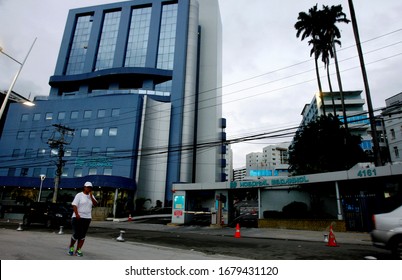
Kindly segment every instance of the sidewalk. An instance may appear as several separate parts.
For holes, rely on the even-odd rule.
[[[117,233],[121,229],[131,229],[144,230],[161,231],[183,233],[205,234],[227,236],[234,236],[235,232],[234,228],[225,227],[221,228],[196,226],[176,226],[156,224],[151,224],[123,221],[92,221],[91,227],[96,227],[115,228]],[[244,238],[250,237],[257,238],[280,239],[291,240],[297,240],[317,242],[324,242],[324,235],[329,233],[322,231],[292,230],[287,229],[265,228],[241,228],[241,237]],[[353,232],[334,232],[338,244],[349,244],[372,245],[370,235],[369,233]]]

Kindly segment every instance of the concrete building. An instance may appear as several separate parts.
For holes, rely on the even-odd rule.
[[[288,173],[288,148],[290,143],[286,142],[281,144],[271,145],[267,146],[263,148],[263,152],[256,152],[250,153],[246,155],[246,164],[247,162],[246,171],[246,177],[250,179],[254,178],[272,176],[286,176]]]
[[[371,137],[368,132],[370,125],[367,112],[364,110],[365,100],[361,98],[362,91],[344,91],[343,93],[345,106],[345,110],[347,118],[347,123],[351,133],[362,137],[362,141],[361,146],[364,150],[368,151],[372,150],[372,142]],[[340,92],[332,92],[332,96],[330,92],[323,92],[324,100],[324,106],[322,103],[318,93],[315,94],[310,104],[306,104],[303,109],[301,114],[303,118],[300,126],[305,126],[311,121],[315,120],[324,114],[323,109],[325,105],[325,113],[327,114],[338,115],[342,123],[344,118],[343,113]]]
[[[385,100],[386,104],[386,108],[382,112],[382,116],[386,133],[386,139],[388,143],[390,159],[391,163],[400,163],[402,160],[402,98],[402,93],[399,93]]]
[[[60,172],[60,190],[64,193],[81,187],[85,181],[92,181],[103,206],[116,208],[117,203],[126,206],[134,197],[150,200],[153,207],[159,199],[166,206],[172,202],[172,183],[220,182],[224,177],[226,164],[223,145],[226,123],[222,118],[221,97],[221,72],[222,42],[220,12],[217,0],[135,0],[70,10],[67,20],[54,73],[49,82],[51,88],[49,96],[35,98],[36,106],[28,109],[18,104],[11,103],[0,142],[1,149],[0,182],[3,187],[2,200],[11,200],[16,196],[27,196],[36,201],[41,173],[46,175],[43,186],[46,191],[42,200],[47,198],[53,190],[55,173]]]
[[[246,167],[241,167],[243,168],[237,168],[233,170],[233,180],[231,181],[240,181],[244,180],[245,176],[246,178],[247,171]]]

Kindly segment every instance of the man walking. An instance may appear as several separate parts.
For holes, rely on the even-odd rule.
[[[71,255],[84,256],[81,250],[85,240],[86,234],[88,230],[92,217],[91,213],[92,211],[92,207],[97,205],[97,201],[93,195],[92,190],[93,186],[91,182],[86,182],[84,185],[83,191],[77,194],[74,199],[72,203],[74,212],[72,216],[72,229],[73,233],[71,237],[70,248],[68,253]],[[74,252],[74,246],[77,241],[77,247]]]

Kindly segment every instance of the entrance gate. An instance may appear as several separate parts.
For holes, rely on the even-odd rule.
[[[358,194],[348,194],[341,197],[343,209],[344,217],[346,223],[346,227],[348,231],[370,232],[373,228],[372,220],[372,216],[375,212],[378,199],[377,198],[376,194],[361,192]]]

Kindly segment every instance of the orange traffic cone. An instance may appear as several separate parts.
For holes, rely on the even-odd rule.
[[[240,238],[241,237],[240,230],[240,226],[238,222],[236,226],[236,231],[234,237],[236,238]]]
[[[330,227],[328,242],[327,246],[332,247],[337,247],[340,245],[338,245],[334,234],[333,231],[332,224]]]
[[[129,213],[128,221],[132,221],[131,213],[130,215]]]

